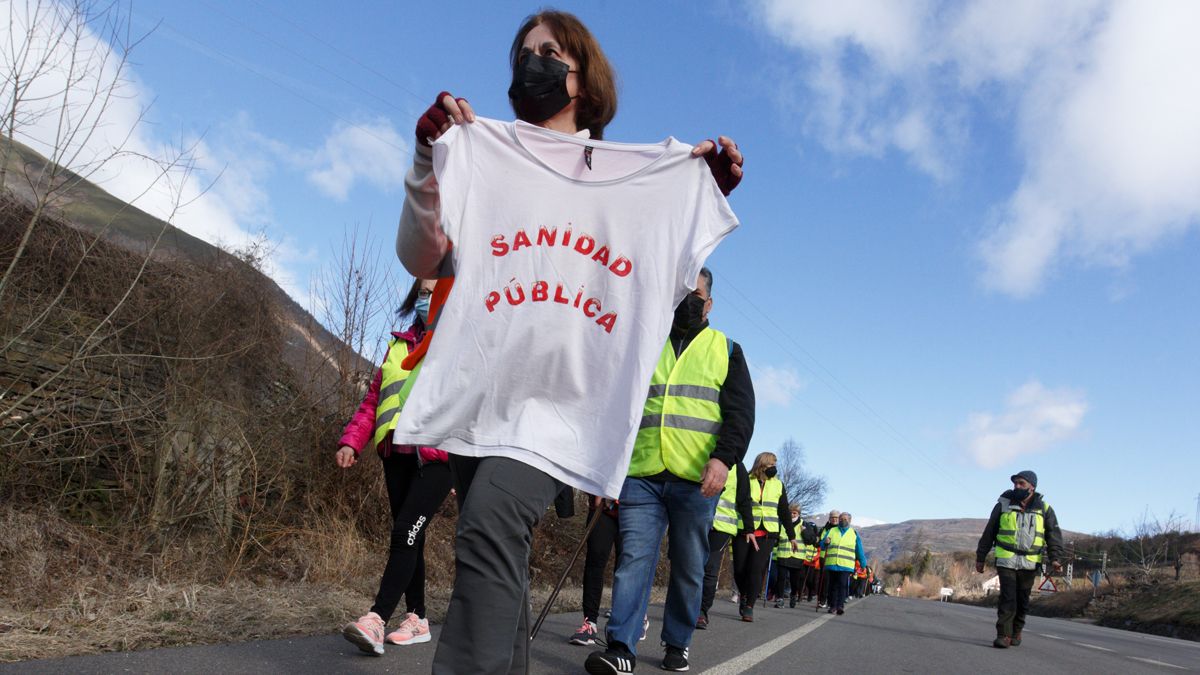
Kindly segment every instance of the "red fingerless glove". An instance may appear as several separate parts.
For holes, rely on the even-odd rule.
[[[703,157],[709,167],[714,179],[723,195],[727,196],[740,184],[741,176],[734,175],[731,169],[734,163],[723,148],[718,154],[718,144],[713,141],[713,146]]]
[[[449,119],[441,103],[444,97],[449,96],[449,92],[441,91],[435,101],[417,121],[416,130],[416,139],[419,144],[430,147],[430,138],[436,138],[440,133],[442,127]]]

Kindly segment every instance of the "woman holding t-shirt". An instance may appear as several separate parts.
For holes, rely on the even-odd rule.
[[[468,457],[451,455],[461,510],[456,539],[456,578],[447,617],[434,661],[434,673],[492,673],[523,672],[528,666],[528,563],[533,527],[559,490],[560,482],[541,469],[504,456]],[[598,140],[617,109],[615,77],[609,62],[590,31],[572,14],[547,10],[529,17],[521,26],[510,48],[513,77],[509,97],[518,119],[550,130]],[[476,116],[467,101],[443,92],[417,123],[414,165],[406,178],[406,198],[397,237],[397,252],[406,269],[417,276],[440,276],[433,298],[433,323],[453,281],[443,272],[452,245],[439,223],[439,187],[433,171],[430,143],[454,125],[473,122]],[[704,157],[723,193],[728,194],[740,180],[742,157],[732,140],[721,136],[720,147],[708,140],[696,146],[692,155]],[[410,366],[422,357],[432,335],[432,330],[407,362]]]
[[[374,445],[382,461],[392,520],[389,554],[374,603],[369,612],[344,627],[343,635],[366,653],[382,656],[385,642],[397,645],[411,645],[430,641],[430,632],[425,613],[425,531],[451,488],[451,477],[446,453],[433,447],[393,446],[391,441],[395,420],[411,387],[408,380],[416,377],[400,364],[425,333],[433,280],[416,279],[399,309],[401,320],[411,318],[411,325],[404,332],[394,332],[385,357],[357,411],[345,428],[336,457],[337,466],[345,469],[355,465],[361,452],[369,443]],[[407,601],[404,619],[390,633],[385,630],[403,595]]]

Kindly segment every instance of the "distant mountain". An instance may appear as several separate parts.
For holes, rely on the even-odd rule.
[[[911,520],[898,523],[863,527],[858,530],[862,538],[864,549],[868,557],[878,565],[905,555],[909,552],[909,545],[919,538],[924,542],[924,547],[934,553],[943,553],[974,550],[988,520],[981,518]]]
[[[946,553],[964,551],[974,551],[987,522],[987,518],[960,518],[956,519],[939,519],[911,520],[898,523],[862,527],[858,529],[863,541],[864,550],[868,557],[879,565],[906,555],[918,540],[924,543],[923,547],[934,553]],[[1064,539],[1081,539],[1087,536],[1081,533],[1064,531]]]

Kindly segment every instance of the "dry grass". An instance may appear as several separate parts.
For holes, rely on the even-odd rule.
[[[312,578],[289,580],[247,574],[223,584],[206,581],[220,572],[220,556],[205,556],[198,539],[186,540],[151,556],[136,556],[136,543],[131,549],[91,528],[77,526],[48,511],[19,511],[9,507],[0,510],[0,575],[10,582],[0,589],[0,662],[169,646],[238,641],[327,632],[365,611],[375,590],[384,556],[364,539],[299,531],[280,549],[301,552],[320,551],[320,560],[341,560],[338,571],[320,565],[311,556],[295,559],[296,568],[307,566]],[[448,598],[448,587],[433,585],[428,592],[430,608],[443,609]]]
[[[0,506],[0,577],[11,581],[0,589],[0,662],[174,646],[231,642],[333,632],[349,619],[366,612],[374,595],[386,555],[385,529],[376,537],[364,536],[354,523],[331,515],[311,522],[311,527],[280,530],[270,543],[275,559],[242,569],[228,582],[221,582],[229,561],[223,549],[201,533],[182,536],[152,553],[139,552],[148,542],[114,536],[100,528],[78,525],[46,508],[19,509]],[[454,505],[450,500],[429,530],[427,605],[431,622],[443,621],[453,576]],[[536,612],[544,606],[566,556],[555,557],[553,550],[572,547],[580,532],[581,515],[561,521],[550,515],[538,530],[532,598]],[[554,612],[578,612],[582,603],[580,559],[555,603]],[[651,599],[662,602],[666,590],[656,586]],[[607,588],[602,603],[611,602]]]

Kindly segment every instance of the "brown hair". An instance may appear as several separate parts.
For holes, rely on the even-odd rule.
[[[603,139],[603,130],[616,114],[617,106],[617,89],[615,72],[595,38],[584,24],[571,13],[553,10],[543,10],[526,18],[516,34],[510,50],[510,67],[515,70],[527,35],[536,26],[544,24],[550,28],[562,48],[578,61],[579,95],[576,106],[576,127],[588,129],[594,139]]]
[[[765,473],[767,462],[771,465],[777,465],[777,458],[775,454],[770,452],[762,452],[756,458],[752,468],[748,474],[760,480],[765,481],[768,479]]]

